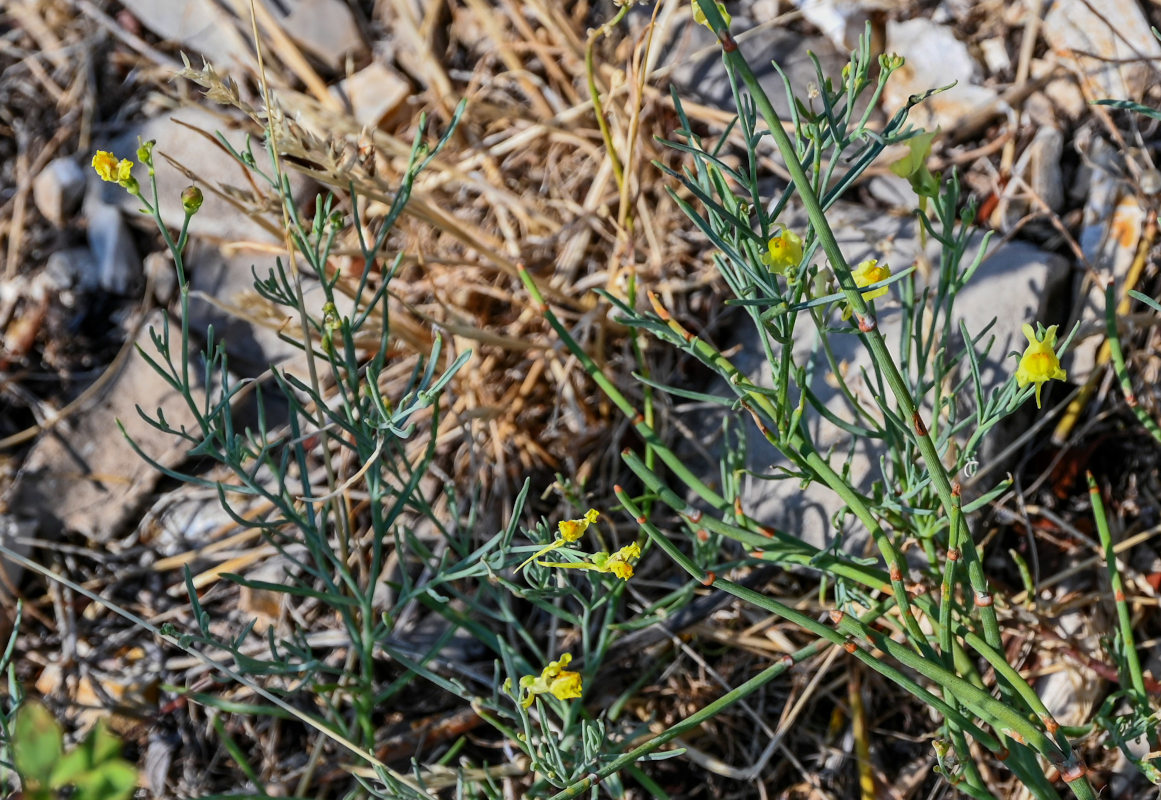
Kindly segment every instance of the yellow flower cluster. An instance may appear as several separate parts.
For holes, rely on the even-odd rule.
[[[1051,379],[1067,380],[1066,371],[1061,368],[1060,361],[1054,350],[1056,342],[1056,325],[1049,326],[1044,332],[1043,338],[1038,338],[1032,325],[1025,323],[1021,329],[1028,340],[1029,344],[1019,361],[1016,376],[1018,387],[1023,389],[1030,383],[1036,383],[1035,391],[1037,408],[1041,408],[1041,389],[1043,384]]]
[[[570,544],[578,541],[590,525],[594,524],[599,516],[599,512],[591,508],[581,519],[565,520],[558,523],[558,536],[554,541],[531,556],[517,567],[518,571],[534,560],[566,544]]]
[[[551,662],[544,668],[539,676],[525,676],[520,679],[521,705],[526,708],[530,707],[537,696],[543,694],[550,694],[562,700],[578,698],[582,697],[582,676],[577,672],[564,669],[571,663],[571,654],[565,653],[556,661]]]
[[[603,552],[594,554],[589,561],[571,562],[536,562],[539,566],[588,570],[613,574],[617,577],[627,581],[634,573],[633,562],[640,558],[641,552],[639,545],[634,542],[613,553]]]
[[[91,164],[98,175],[103,181],[116,183],[128,189],[131,183],[135,184],[132,174],[133,162],[126,159],[118,159],[112,153],[105,151],[97,151],[92,160]]]
[[[582,518],[562,521],[558,524],[558,535],[556,539],[523,562],[517,569],[521,569],[534,560],[540,566],[588,570],[613,574],[623,580],[628,580],[634,574],[633,563],[642,556],[639,544],[633,543],[613,553],[603,552],[594,554],[587,560],[575,562],[553,562],[539,561],[540,557],[565,545],[577,542],[589,527],[599,519],[599,512],[591,508]]]

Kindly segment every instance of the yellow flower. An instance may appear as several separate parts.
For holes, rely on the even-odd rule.
[[[598,569],[605,572],[609,572],[626,581],[635,573],[629,559],[640,559],[641,553],[639,545],[635,542],[604,558],[600,558],[606,554],[598,554],[593,558],[594,564],[599,564]]]
[[[867,259],[860,263],[852,272],[852,276],[857,286],[861,288],[883,281],[891,276],[891,271],[888,265],[884,264],[880,266],[877,259]],[[871,300],[885,295],[888,290],[885,285],[878,288],[862,292],[864,300]],[[849,319],[853,310],[848,306],[843,314],[843,319]]]
[[[637,560],[642,555],[638,543],[632,543],[611,554],[606,552],[598,553],[593,555],[591,561],[571,562],[548,562],[536,561],[539,566],[589,570],[613,574],[619,578],[627,581],[634,573],[633,565],[629,559]]]
[[[1038,339],[1032,325],[1025,323],[1021,329],[1028,340],[1029,344],[1020,359],[1016,373],[1017,386],[1022,389],[1030,383],[1036,383],[1035,395],[1038,409],[1042,407],[1040,394],[1043,383],[1053,379],[1067,380],[1066,371],[1061,368],[1059,359],[1054,351],[1057,325],[1049,326],[1045,331],[1042,339]]]
[[[119,183],[123,186],[131,179],[132,162],[126,159],[118,160],[112,153],[105,151],[97,151],[92,160],[92,166],[103,181]]]
[[[785,275],[799,266],[803,256],[803,240],[796,234],[783,226],[780,231],[768,241],[767,254],[762,257],[763,262],[774,272],[781,275]]]
[[[582,519],[564,520],[558,523],[558,536],[554,541],[532,555],[517,567],[518,571],[534,560],[566,544],[578,541],[590,525],[596,522],[600,513],[594,509],[589,509]]]
[[[536,696],[543,694],[551,694],[561,700],[580,698],[582,694],[582,676],[578,673],[564,669],[571,663],[571,654],[565,652],[558,661],[551,662],[544,668],[539,676],[525,676],[520,679],[521,697],[521,705],[526,708],[531,706]]]
[[[589,525],[595,523],[599,516],[599,512],[594,509],[590,509],[582,519],[566,520],[562,520],[558,525],[559,537],[563,542],[570,543],[576,542],[584,533]]]
[[[691,0],[693,11],[693,15],[694,21],[698,24],[704,25],[712,30],[712,26],[709,23],[697,0]],[[724,3],[716,1],[715,5],[725,24],[728,28],[732,20],[731,16],[726,9]]]

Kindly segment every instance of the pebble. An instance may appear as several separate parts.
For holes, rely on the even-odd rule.
[[[83,197],[86,185],[86,172],[71,158],[62,157],[49,162],[34,180],[32,188],[34,203],[42,215],[54,226],[58,228],[64,227],[66,220],[78,208]]]

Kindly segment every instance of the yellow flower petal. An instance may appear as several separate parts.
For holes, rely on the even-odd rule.
[[[591,524],[595,523],[599,516],[599,512],[594,509],[590,509],[582,519],[566,520],[562,520],[558,525],[558,529],[561,539],[567,543],[572,543],[580,539],[583,534]]]
[[[559,699],[564,700],[579,698],[582,696],[582,676],[574,671],[562,671],[549,682],[549,692]]]
[[[861,262],[851,273],[857,287],[865,287],[885,280],[891,276],[891,270],[887,264],[880,265],[877,259],[868,259]],[[871,300],[887,294],[888,287],[882,286],[875,289],[862,292],[864,300]],[[848,304],[843,313],[843,319],[849,319],[853,311]]]
[[[571,663],[571,654],[565,653],[556,661],[551,662],[544,668],[539,676],[523,676],[520,680],[520,687],[522,691],[521,705],[526,708],[531,706],[536,696],[548,693],[562,700],[572,699],[581,697],[582,685],[582,676],[578,673],[564,669]]]
[[[803,257],[803,241],[799,236],[788,229],[784,228],[768,241],[767,253],[761,258],[771,271],[781,275],[785,275],[794,270],[800,265]]]
[[[891,271],[887,264],[879,265],[878,259],[869,259],[860,263],[852,274],[857,287],[865,287],[885,280],[891,276]],[[885,285],[876,289],[862,292],[863,299],[870,300],[885,295],[888,290]]]
[[[1067,373],[1061,367],[1059,359],[1054,351],[1057,325],[1050,326],[1046,329],[1042,339],[1038,338],[1034,328],[1029,324],[1023,324],[1022,330],[1029,343],[1019,361],[1015,377],[1019,388],[1023,389],[1030,383],[1036,383],[1035,393],[1037,408],[1041,408],[1041,391],[1043,384],[1049,380],[1067,380]]]

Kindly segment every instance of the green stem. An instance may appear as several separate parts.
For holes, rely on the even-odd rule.
[[[1145,408],[1138,404],[1127,369],[1120,341],[1117,323],[1113,280],[1108,281],[1105,291],[1105,308],[1107,339],[1115,373],[1121,386],[1126,402],[1144,428],[1157,440],[1161,443],[1161,428]]]
[[[594,54],[596,42],[611,31],[627,14],[632,4],[624,3],[612,18],[590,34],[586,42],[585,61],[587,84],[597,123],[606,147],[617,184],[619,189],[623,187],[624,178],[623,167],[619,158],[605,117],[595,76]]]
[[[1135,704],[1140,708],[1148,709],[1148,697],[1133,634],[1131,616],[1126,600],[1123,582],[1117,564],[1117,559],[1100,490],[1092,473],[1086,472],[1092,508],[1101,544],[1105,554],[1106,564],[1117,610],[1119,628],[1124,656],[1124,667],[1133,690]]]
[[[517,272],[536,305],[570,352],[576,357],[589,376],[619,409],[631,420],[634,427],[645,443],[655,451],[670,470],[692,490],[719,512],[727,512],[730,504],[690,470],[661,440],[646,419],[607,377],[562,324],[549,307],[523,264],[517,266]]]
[[[761,593],[702,570],[651,523],[643,517],[627,493],[619,486],[614,488],[619,500],[655,544],[692,576],[708,586],[712,586],[781,617],[803,629],[851,651],[850,643],[842,632],[818,622],[814,618]],[[883,649],[890,647],[890,653],[900,661],[943,686],[945,691],[952,691],[987,710],[992,718],[1035,737],[1036,729],[1018,714],[990,695],[945,670],[935,662],[914,653],[909,649],[851,619],[851,615],[835,611],[832,616],[847,634],[856,633],[865,638],[877,635],[876,645]],[[1002,746],[998,740],[978,727],[972,720],[921,686],[893,665],[856,646],[852,653],[870,667],[945,715],[952,718],[984,746],[996,752],[1002,751]]]

